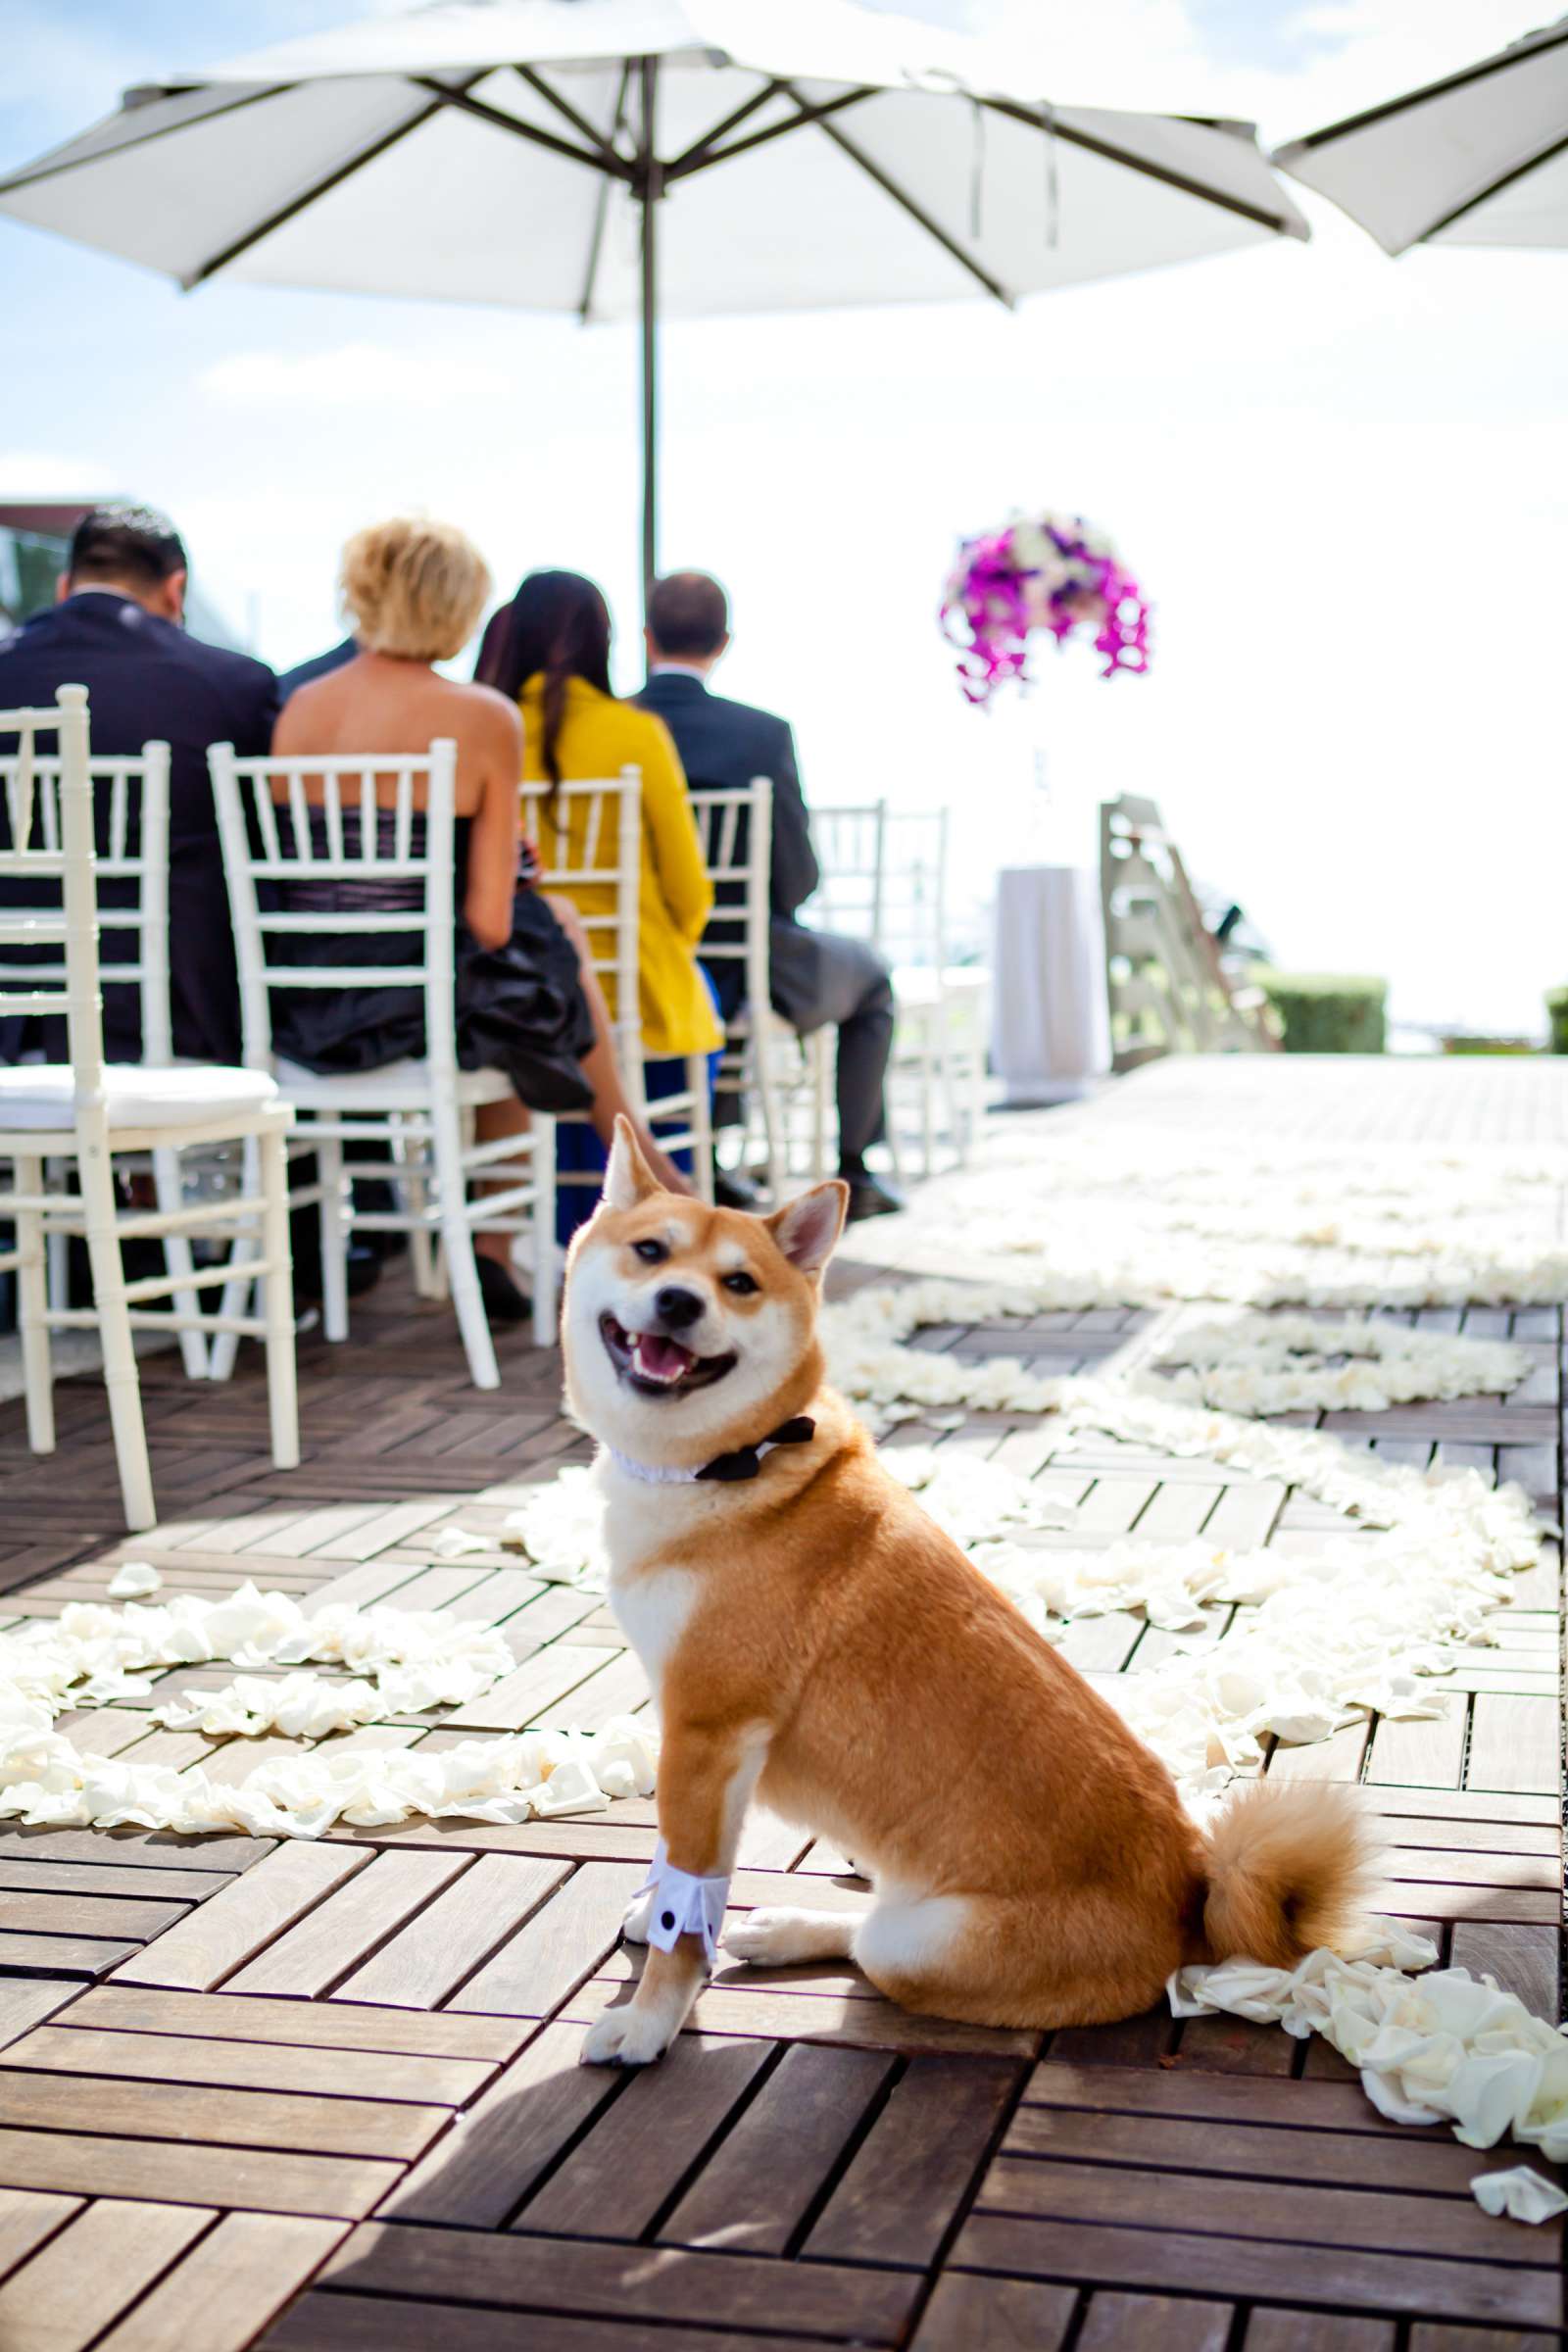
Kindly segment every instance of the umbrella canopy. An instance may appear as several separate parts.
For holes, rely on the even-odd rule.
[[[1568,17],[1450,76],[1283,147],[1273,157],[1280,168],[1331,198],[1396,255],[1419,242],[1466,246],[1568,248]]]
[[[1008,304],[1025,294],[1309,230],[1273,177],[1247,125],[1053,106],[999,84],[973,45],[938,29],[827,0],[447,0],[403,16],[374,18],[127,93],[119,114],[0,182],[0,211],[172,275],[188,289],[215,277],[500,304],[643,321],[646,570],[655,565],[656,321],[673,316],[984,296]]]

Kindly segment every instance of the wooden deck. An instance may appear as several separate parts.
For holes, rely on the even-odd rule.
[[[1222,2018],[1030,2036],[904,2016],[848,1968],[720,1971],[669,2060],[633,2078],[577,2067],[580,2034],[632,1973],[617,1922],[654,1847],[653,1805],[630,1801],[598,1815],[514,1827],[427,1822],[303,1842],[0,1829],[0,2338],[4,2351],[408,2352],[684,2352],[913,2342],[919,2352],[1443,2352],[1555,2342],[1564,2319],[1561,2224],[1534,2230],[1485,2218],[1467,2191],[1477,2171],[1517,2160],[1382,2122],[1334,2053]],[[518,1671],[463,1711],[463,1732],[604,1721],[645,1695],[606,1608],[592,1596],[540,1583],[504,1550],[431,1564],[439,1528],[497,1529],[525,1487],[583,1451],[558,1414],[556,1360],[509,1342],[498,1396],[469,1389],[450,1319],[391,1281],[355,1308],[352,1344],[301,1347],[302,1469],[270,1469],[260,1376],[245,1365],[229,1391],[188,1387],[171,1355],[142,1368],[163,1523],[152,1537],[122,1537],[100,1385],[77,1380],[59,1391],[60,1453],[43,1463],[25,1453],[20,1404],[0,1409],[0,1621],[103,1592],[119,1559],[152,1558],[171,1587],[218,1593],[250,1577],[300,1593],[445,1608],[504,1627]],[[1559,2013],[1559,1581],[1554,1559],[1525,1580],[1503,1642],[1454,1678],[1441,1721],[1364,1726],[1270,1765],[1357,1783],[1391,1848],[1384,1907],[1429,1926],[1449,1956]],[[1049,1424],[978,1414],[948,1439],[1047,1476],[1081,1502],[1080,1541],[1143,1532],[1302,1547],[1325,1515],[1273,1485],[1111,1445],[1053,1469]],[[1471,1311],[1463,1328],[1523,1339],[1539,1364],[1515,1396],[1334,1422],[1400,1460],[1443,1454],[1522,1478],[1555,1504],[1559,1491],[1559,1312]],[[1561,1089],[1501,1093],[1484,1065],[1459,1121],[1400,1076],[1375,1115],[1404,1132],[1562,1134]],[[930,1346],[1026,1352],[1050,1372],[1102,1362],[1138,1334],[1137,1315],[1103,1311],[927,1336]],[[814,1901],[847,1899],[841,1857],[764,1815],[750,1824],[731,1900],[744,1908],[810,1880]],[[241,1774],[286,1740],[215,1743],[117,1706],[68,1727],[101,1750]],[[1129,1615],[1085,1622],[1069,1646],[1089,1672],[1138,1672],[1166,1642]],[[364,1744],[446,1743],[459,1735],[423,1718],[353,1734]],[[228,1674],[181,1669],[169,1689]]]

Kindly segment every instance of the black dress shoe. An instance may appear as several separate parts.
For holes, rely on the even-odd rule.
[[[475,1261],[481,1294],[488,1320],[493,1324],[517,1323],[528,1319],[531,1313],[531,1302],[500,1261],[483,1253],[476,1252]]]
[[[898,1192],[867,1173],[862,1172],[845,1177],[851,1188],[846,1222],[852,1223],[903,1210],[906,1203]]]
[[[738,1171],[728,1171],[715,1166],[713,1176],[713,1199],[716,1205],[724,1208],[756,1213],[760,1207],[760,1196],[756,1186]]]

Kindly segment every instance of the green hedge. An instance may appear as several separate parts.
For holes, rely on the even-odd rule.
[[[1568,1054],[1568,988],[1559,988],[1548,992],[1544,998],[1550,1024],[1550,1051],[1554,1054]]]
[[[1381,1054],[1385,1049],[1387,980],[1361,976],[1282,972],[1264,969],[1253,975],[1282,1022],[1285,1051],[1305,1054]]]

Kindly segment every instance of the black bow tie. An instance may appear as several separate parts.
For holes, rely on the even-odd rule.
[[[815,1422],[809,1415],[799,1415],[787,1421],[757,1444],[742,1446],[717,1456],[696,1474],[698,1481],[733,1483],[757,1478],[760,1470],[760,1446],[807,1444],[814,1436]]]

